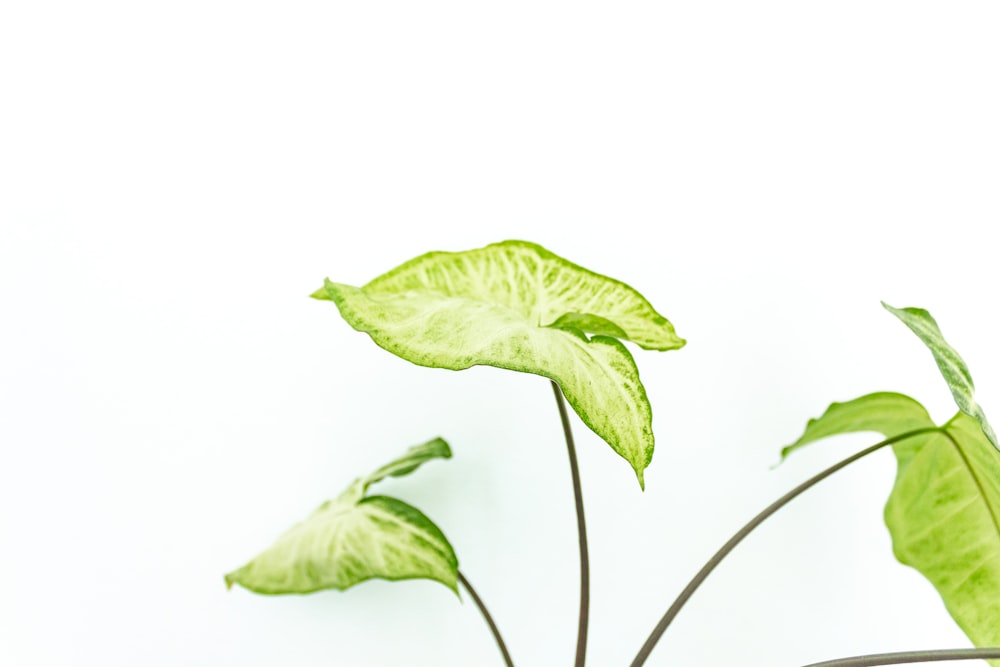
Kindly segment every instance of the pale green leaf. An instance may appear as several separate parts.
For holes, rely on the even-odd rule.
[[[359,288],[328,281],[313,297],[334,301],[346,321],[357,330],[368,333],[379,346],[418,365],[455,370],[484,365],[537,374],[555,380],[581,419],[632,465],[641,484],[644,470],[651,460],[654,445],[650,406],[631,355],[619,339],[631,341],[646,349],[669,350],[684,346],[670,323],[630,286],[572,264],[535,244],[519,241],[509,241],[466,252],[433,252],[411,260]]]
[[[885,510],[885,520],[892,536],[894,553],[900,561],[917,569],[934,585],[952,616],[977,647],[1000,645],[1000,454],[986,438],[978,421],[960,412],[945,428],[947,436],[938,434],[928,438],[913,455],[900,460],[896,481]],[[990,663],[1000,666],[1000,659]]]
[[[934,427],[934,423],[923,406],[915,400],[905,395],[889,392],[876,392],[843,403],[833,402],[821,417],[809,421],[803,434],[797,441],[783,448],[781,454],[783,459],[796,449],[821,439],[840,434],[863,432],[877,432],[888,438],[919,429]]]
[[[392,580],[423,578],[439,581],[457,592],[458,562],[452,547],[439,528],[417,509],[399,500],[385,496],[364,497],[367,487],[389,476],[406,475],[431,458],[448,458],[452,454],[444,440],[436,439],[411,449],[403,456],[365,478],[356,480],[336,499],[325,502],[306,519],[280,536],[274,544],[244,566],[226,575],[227,586],[238,584],[254,592],[265,594],[307,593],[324,589],[344,590],[358,583],[373,578]]]
[[[876,393],[843,403],[835,403],[819,418],[810,421],[802,438],[783,450],[783,456],[804,445],[837,434],[872,431],[889,438],[911,433],[915,434],[892,445],[897,461],[897,478],[885,509],[885,520],[892,537],[894,553],[901,562],[917,569],[935,586],[954,619],[978,647],[1000,645],[1000,526],[1000,453],[987,441],[978,422],[961,412],[943,427],[935,427],[925,409],[914,399],[895,393]]]
[[[437,458],[449,459],[453,455],[446,441],[441,438],[436,438],[425,443],[410,448],[407,453],[395,460],[379,468],[365,479],[365,490],[372,484],[376,483],[388,476],[399,477],[409,474],[425,462]]]
[[[883,302],[883,306],[898,318],[919,337],[930,350],[938,366],[950,389],[954,399],[960,410],[976,419],[987,438],[996,448],[1000,449],[1000,444],[981,407],[974,399],[974,384],[967,365],[958,353],[944,338],[937,323],[928,311],[920,308],[895,308]]]

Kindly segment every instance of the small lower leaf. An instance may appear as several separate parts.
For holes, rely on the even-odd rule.
[[[441,531],[417,509],[399,500],[384,496],[371,496],[351,505],[335,501],[324,504],[311,516],[282,535],[273,545],[247,564],[226,576],[227,585],[238,584],[249,590],[263,594],[303,594],[325,589],[343,590],[371,578],[394,580],[424,578],[439,581],[457,592],[457,559],[450,544]]]
[[[274,544],[244,566],[226,575],[227,586],[238,584],[249,590],[263,594],[308,593],[324,589],[344,590],[360,582],[374,578],[393,580],[425,578],[441,582],[457,593],[458,562],[452,547],[440,529],[417,509],[397,499],[386,496],[364,496],[369,486],[387,477],[406,475],[433,458],[451,458],[450,448],[443,439],[437,438],[409,449],[406,454],[383,466],[367,477],[357,479],[336,499],[325,502],[309,517],[280,536]]]
[[[452,454],[449,446],[446,441],[441,438],[436,438],[425,443],[412,447],[401,457],[379,468],[365,479],[365,488],[384,479],[389,476],[398,477],[408,475],[425,462],[438,458],[451,458]]]

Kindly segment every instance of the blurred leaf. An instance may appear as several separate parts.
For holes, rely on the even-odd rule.
[[[436,438],[425,443],[411,447],[406,454],[376,470],[365,479],[365,489],[388,476],[399,477],[409,474],[422,464],[435,458],[450,459],[452,454],[448,444],[441,438]]]

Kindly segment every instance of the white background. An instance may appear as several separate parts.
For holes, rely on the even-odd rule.
[[[987,412],[1000,420],[996,255],[1000,161],[1000,11],[993,2],[351,2],[10,2],[0,9],[0,663],[14,666],[500,665],[499,656],[474,606],[432,582],[367,583],[347,592],[271,599],[225,588],[222,578],[350,480],[436,434],[450,440],[456,456],[381,488],[419,506],[440,524],[505,633],[519,667],[572,663],[578,571],[569,476],[555,407],[546,380],[485,368],[458,373],[418,368],[389,355],[341,321],[334,306],[305,298],[327,277],[357,285],[425,250],[465,250],[507,238],[526,238],[640,289],[690,343],[682,352],[635,352],[653,406],[658,445],[643,494],[624,462],[574,417],[590,528],[593,587],[590,664],[626,665],[679,588],[734,530],[796,482],[875,440],[859,435],[816,445],[772,472],[778,451],[830,403],[880,389],[912,393],[943,421],[955,410],[929,354],[878,302],[928,307],[970,365]],[[927,582],[894,561],[880,514],[895,472],[888,450],[849,468],[807,494],[749,538],[698,592],[646,664],[790,666],[862,652],[968,646]]]

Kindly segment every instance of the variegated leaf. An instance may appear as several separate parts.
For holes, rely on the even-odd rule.
[[[580,267],[536,245],[521,241],[509,241],[466,252],[433,252],[411,260],[359,288],[328,281],[313,297],[333,301],[346,321],[357,330],[368,333],[378,345],[407,360],[423,366],[459,370],[476,365],[487,365],[540,375],[556,381],[580,418],[632,465],[641,485],[654,448],[650,406],[633,359],[621,340],[631,341],[646,349],[663,350],[678,349],[684,345],[669,322],[630,286]]]
[[[457,592],[458,563],[452,547],[439,528],[417,509],[397,499],[385,496],[364,496],[368,487],[390,475],[399,476],[407,474],[431,458],[448,458],[452,455],[446,442],[439,438],[409,450],[405,455],[382,467],[368,477],[356,480],[336,499],[325,502],[306,519],[280,536],[274,544],[244,566],[226,575],[227,586],[237,584],[257,593],[268,594],[307,593],[324,589],[344,590],[358,583],[373,578],[393,580],[423,578],[439,581]]]
[[[988,422],[982,407],[974,400],[974,384],[967,365],[958,353],[944,338],[936,321],[927,310],[912,307],[897,309],[883,302],[882,305],[913,331],[930,350],[960,410],[976,419],[990,443],[995,447],[1000,449],[996,434]]]
[[[784,455],[817,440],[843,433],[874,431],[890,438],[910,433],[916,434],[892,445],[897,461],[896,480],[885,509],[885,518],[897,560],[920,571],[937,590],[950,614],[977,647],[1000,645],[1000,508],[1000,453],[989,443],[978,421],[962,412],[942,427],[936,427],[920,403],[900,394],[876,393],[843,403],[834,403],[821,417],[810,421],[802,438],[782,450]],[[991,661],[991,665],[1000,666],[1000,660]]]

